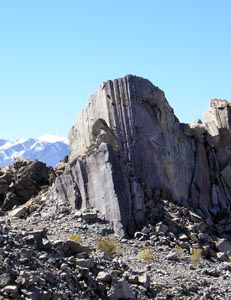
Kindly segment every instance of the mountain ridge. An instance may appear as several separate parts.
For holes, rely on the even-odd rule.
[[[4,139],[0,139],[0,167],[8,166],[12,164],[15,158],[21,157],[26,158],[32,160],[36,160],[36,159],[45,163],[49,166],[53,167],[69,153],[69,143],[67,138],[59,136],[51,135],[45,135],[37,138],[19,139],[14,142]]]

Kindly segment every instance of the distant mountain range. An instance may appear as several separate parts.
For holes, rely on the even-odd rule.
[[[26,159],[34,160],[36,159],[45,163],[49,166],[53,167],[61,160],[67,155],[69,154],[69,144],[68,139],[63,137],[51,135],[45,135],[35,139],[31,138],[27,139],[20,139],[15,142],[7,141],[9,140],[0,139],[0,167],[11,165],[13,164],[14,158],[19,157],[28,158]]]

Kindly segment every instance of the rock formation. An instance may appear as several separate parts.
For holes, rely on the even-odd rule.
[[[57,178],[55,183],[47,197],[62,204],[69,203],[74,209],[87,208],[95,208],[105,215],[106,219],[113,221],[115,230],[121,230],[133,234],[135,229],[140,228],[146,223],[153,223],[152,205],[160,196],[164,199],[172,200],[185,207],[189,207],[202,217],[208,223],[221,217],[225,219],[230,215],[231,187],[231,154],[230,105],[226,100],[212,99],[209,111],[205,113],[205,125],[199,120],[192,124],[182,124],[176,117],[173,110],[168,103],[163,92],[147,80],[139,77],[129,75],[125,77],[104,83],[100,87],[97,93],[89,98],[87,108],[80,113],[75,124],[72,128],[69,135],[70,143],[70,157],[65,172]]]
[[[168,103],[163,92],[147,80],[136,76],[129,75],[125,77],[103,83],[96,94],[89,98],[87,108],[80,113],[75,124],[72,128],[69,135],[70,145],[69,159],[57,166],[57,178],[46,196],[47,204],[42,211],[43,215],[48,217],[65,210],[68,204],[74,209],[95,209],[101,212],[106,219],[113,222],[115,231],[119,233],[124,232],[133,235],[135,231],[148,224],[156,224],[156,203],[160,198],[175,202],[182,206],[190,209],[209,225],[222,221],[224,226],[231,223],[230,211],[231,193],[231,106],[226,100],[216,99],[211,99],[210,108],[205,114],[205,124],[198,120],[191,124],[182,124],[176,117],[173,110]],[[24,160],[17,160],[14,165],[8,169],[1,169],[0,182],[0,197],[2,210],[10,210],[13,206],[22,204],[40,191],[42,186],[52,183],[55,177],[54,172],[41,163]]]
[[[51,185],[55,178],[55,174],[52,168],[48,168],[44,163],[37,161],[31,161],[24,159],[17,158],[12,166],[0,169],[0,213],[10,210],[14,207],[22,204],[29,200],[30,198],[35,196],[42,190],[48,189],[49,185]]]
[[[106,299],[110,300],[129,299],[231,299],[230,281],[231,277],[231,216],[230,212],[231,166],[230,105],[226,100],[212,99],[210,108],[205,114],[205,124],[198,120],[191,124],[181,124],[175,116],[162,91],[147,80],[134,76],[127,77],[104,83],[96,94],[90,97],[87,108],[81,112],[70,133],[71,153],[53,169],[38,161],[33,162],[25,159],[16,159],[12,166],[0,169],[0,251],[0,299],[64,300],[69,299]],[[130,233],[135,238],[125,239],[117,234]]]

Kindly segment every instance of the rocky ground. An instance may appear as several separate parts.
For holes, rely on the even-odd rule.
[[[202,221],[198,215],[167,201],[161,200],[156,205],[156,225],[146,225],[142,231],[136,233],[134,238],[121,237],[114,235],[111,224],[105,221],[102,216],[95,212],[73,211],[67,207],[53,217],[43,217],[41,208],[29,215],[19,218],[7,216],[1,217],[0,249],[0,299],[56,300],[61,299],[143,299],[231,299],[231,265],[229,261],[229,252],[231,248],[228,234],[219,236],[217,231]],[[106,236],[112,237],[108,244],[101,246]],[[192,251],[197,248],[201,250],[192,255]],[[112,248],[115,242],[116,249]]]
[[[111,300],[136,299],[231,299],[230,279],[231,275],[231,142],[231,103],[222,99],[213,99],[205,116],[205,125],[199,120],[192,124],[180,124],[162,91],[143,78],[129,75],[120,79],[104,83],[96,94],[91,96],[86,109],[82,111],[70,132],[70,154],[53,169],[38,161],[30,161],[26,159],[14,159],[14,165],[0,169],[0,299],[54,300],[71,299],[107,299]],[[78,210],[85,207],[99,209],[86,211]],[[104,212],[110,225],[98,211]]]

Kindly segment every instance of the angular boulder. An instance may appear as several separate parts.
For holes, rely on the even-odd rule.
[[[34,196],[38,194],[44,187],[48,187],[54,180],[55,174],[52,168],[47,167],[44,163],[37,161],[31,161],[27,159],[21,158],[17,158],[12,166],[6,167],[0,169],[0,210],[5,211],[12,209],[13,207],[24,203]]]

